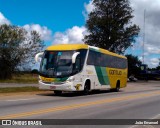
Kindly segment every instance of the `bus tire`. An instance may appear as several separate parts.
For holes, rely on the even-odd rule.
[[[55,90],[55,92],[54,90],[55,95],[61,95],[62,93],[62,91]]]
[[[120,81],[118,80],[116,84],[115,92],[119,92],[120,88]]]
[[[110,91],[113,92],[119,92],[120,88],[120,81],[118,80],[116,84],[116,88],[111,88]]]
[[[84,92],[83,90],[84,95],[88,95],[90,91],[90,80],[87,80],[85,83],[84,88]]]

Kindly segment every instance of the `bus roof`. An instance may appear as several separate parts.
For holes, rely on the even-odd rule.
[[[100,52],[106,54],[108,54],[122,58],[123,58],[127,59],[125,58],[127,57],[120,55],[117,54],[104,49],[92,46],[91,46],[84,44],[59,44],[51,46],[50,46],[45,50],[49,51],[53,51],[51,50],[55,51],[59,51],[60,49],[60,51],[67,50],[73,50],[84,49],[88,49],[89,48],[95,51]]]
[[[104,49],[92,46],[89,46],[89,48],[95,51],[102,53],[107,54],[118,57],[128,59],[126,57],[115,53],[109,51]]]
[[[84,49],[88,49],[88,45],[82,44],[60,44],[56,45],[50,46],[46,49],[50,51],[51,50],[58,50],[56,51],[61,50],[63,50],[61,51],[66,50],[73,50]]]
[[[100,47],[100,51],[102,51],[104,53],[108,54],[109,52],[110,55],[117,56],[118,57],[128,59],[126,57],[115,53],[111,52],[107,50],[101,49]]]

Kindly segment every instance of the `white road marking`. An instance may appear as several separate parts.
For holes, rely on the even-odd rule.
[[[135,125],[130,126],[132,127],[128,127],[131,128],[135,128],[137,126]]]
[[[5,100],[8,101],[23,101],[35,99],[36,98],[31,98],[27,99],[19,99],[9,100]]]
[[[158,114],[153,117],[150,119],[156,119],[160,118],[160,114]]]
[[[134,125],[128,128],[156,128],[151,125]]]

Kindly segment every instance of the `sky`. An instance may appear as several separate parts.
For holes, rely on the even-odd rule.
[[[46,46],[58,44],[75,43],[83,43],[82,38],[87,34],[87,30],[85,26],[85,21],[86,23],[87,16],[94,8],[93,3],[92,5],[92,0],[0,0],[0,25],[4,24],[8,24],[17,25],[23,27],[28,31],[35,30],[39,32],[41,36],[41,39],[45,41]],[[144,18],[144,10],[146,10],[145,21],[145,40],[144,44],[145,48],[145,63],[149,65],[149,67],[153,68],[158,66],[159,62],[160,54],[160,38],[159,40],[160,34],[160,0],[130,0],[130,4],[134,11],[133,13],[134,17],[132,20],[133,23],[138,25],[141,29],[140,33],[136,40],[136,43],[130,48],[126,49],[126,54],[132,54],[138,56],[141,61],[143,54],[142,50],[143,48]]]

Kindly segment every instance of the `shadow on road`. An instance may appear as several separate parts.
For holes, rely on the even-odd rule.
[[[82,96],[95,95],[107,93],[117,93],[119,92],[115,92],[108,90],[93,90],[95,91],[91,91],[88,95],[83,94],[83,92],[64,92],[60,95],[55,95],[54,92],[48,93],[44,93],[38,94],[36,95],[47,96],[52,96],[65,97],[75,97]],[[123,90],[118,91],[121,92],[123,92]]]

